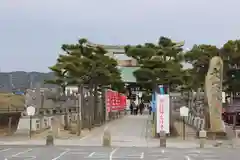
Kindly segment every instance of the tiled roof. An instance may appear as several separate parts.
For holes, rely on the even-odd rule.
[[[94,46],[100,46],[106,49],[124,49],[125,45],[108,45],[98,44],[90,42],[88,43]]]
[[[124,49],[125,45],[100,45],[106,49]]]
[[[92,45],[101,46],[107,50],[108,49],[124,49],[126,45],[108,45],[98,44],[90,42],[88,42]],[[186,43],[183,41],[179,41],[181,42],[174,42],[178,44],[175,46],[182,46]]]
[[[134,77],[133,72],[139,69],[139,67],[119,67],[119,68],[121,72],[121,76],[123,81],[126,82],[134,82],[132,83],[136,82],[136,78]]]

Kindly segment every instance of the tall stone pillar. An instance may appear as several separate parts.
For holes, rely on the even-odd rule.
[[[206,120],[209,125],[207,129],[208,129],[209,132],[217,133],[222,132],[224,132],[224,127],[222,121],[222,91],[223,71],[223,63],[221,58],[217,56],[215,56],[210,60],[209,69],[206,76],[205,81],[205,91],[206,101],[207,106],[205,114],[209,114],[207,115],[206,116]]]

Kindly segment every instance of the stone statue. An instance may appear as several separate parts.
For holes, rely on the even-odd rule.
[[[207,128],[210,132],[216,132],[214,133],[224,132],[224,128],[222,120],[222,91],[223,71],[223,62],[221,58],[217,56],[215,56],[210,60],[209,67],[205,80],[205,102],[207,103],[206,112],[205,110],[206,117],[206,121],[208,125]]]

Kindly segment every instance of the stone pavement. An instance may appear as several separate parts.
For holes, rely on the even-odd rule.
[[[132,115],[128,115],[119,119],[109,122],[102,126],[94,128],[90,133],[86,133],[85,137],[72,137],[65,139],[55,139],[55,145],[58,146],[102,146],[102,138],[104,130],[107,129],[111,132],[112,146],[117,147],[159,147],[159,139],[155,139],[148,136],[151,128],[149,125],[149,115],[138,115],[136,116]],[[6,145],[10,146],[14,145],[23,146],[34,146],[45,145],[45,139],[36,137],[31,139],[27,138],[21,138],[17,139],[10,137],[4,139],[0,139],[0,146]],[[193,139],[187,139],[184,142],[181,137],[178,138],[167,138],[167,147],[172,148],[199,148],[199,140]],[[207,141],[205,147],[208,148],[214,148],[213,144],[217,141]],[[222,147],[231,147],[231,142],[227,141],[224,141]],[[235,146],[238,147],[240,143],[239,140],[234,140]]]
[[[112,145],[115,146],[129,146],[142,145],[146,144],[146,139],[148,120],[148,115],[128,115],[118,120],[114,121],[108,125],[105,126],[103,130],[99,130],[93,134],[90,135],[85,137],[81,140],[81,144],[98,146],[101,145],[102,141],[103,131],[107,129],[111,133]]]
[[[148,130],[148,120],[149,116],[147,115],[128,115],[118,119],[110,122],[100,127],[95,128],[84,137],[78,138],[80,137],[72,137],[68,139],[56,139],[55,142],[56,145],[70,145],[93,146],[101,146],[102,144],[102,137],[105,129],[109,130],[111,133],[112,145],[115,146],[147,146],[148,144],[148,140],[146,139]],[[44,139],[39,138],[35,137],[34,138],[30,140],[25,137],[25,138],[14,140],[14,139],[9,140],[5,141],[4,139],[0,140],[0,145],[44,145],[45,143]],[[154,145],[158,145],[158,141],[154,140],[153,141]]]
[[[88,133],[83,133],[86,135],[83,137],[78,137],[76,136],[68,138],[60,139],[56,139],[56,144],[61,145],[61,144],[66,145],[83,145],[100,146],[102,142],[102,136],[105,128],[106,129],[107,129],[111,132],[113,145],[126,142],[127,143],[136,144],[140,141],[145,141],[146,128],[148,117],[147,115],[139,115],[135,116],[131,115],[127,115],[119,119],[117,119],[106,124],[102,126],[94,128],[93,130]],[[9,137],[0,138],[0,145],[14,145],[12,144],[21,145],[25,145],[29,144],[42,145],[45,143],[43,138],[39,137],[33,137],[31,140],[27,137],[14,137],[14,138],[9,136]]]
[[[96,159],[107,160],[128,160],[132,159],[139,160],[227,160],[225,159],[238,160],[239,158],[239,154],[237,149],[228,149],[224,148],[214,149],[189,149],[159,148],[133,147],[130,148],[126,147],[115,147],[111,148],[105,147],[4,147],[0,149],[0,159],[3,160],[67,160],[71,159],[92,160]]]

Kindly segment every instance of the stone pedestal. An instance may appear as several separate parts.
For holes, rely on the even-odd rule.
[[[166,135],[165,131],[160,131],[159,135],[160,137],[160,147],[166,147]]]
[[[110,147],[111,145],[111,135],[110,131],[106,130],[105,130],[103,135],[102,142],[102,146],[106,147]]]
[[[215,132],[207,131],[206,135],[207,134],[206,138],[207,136],[207,139],[213,140],[222,139],[222,140],[227,139],[226,133],[224,132]]]
[[[60,127],[61,129],[60,125],[61,126],[58,118],[57,117],[53,117],[51,121],[51,129],[53,137],[57,138],[58,137],[60,136]]]
[[[205,130],[203,130],[199,131],[200,147],[200,148],[204,148],[205,143],[207,134]]]
[[[53,146],[54,144],[54,138],[52,134],[50,133],[46,138],[46,145],[49,146]]]

